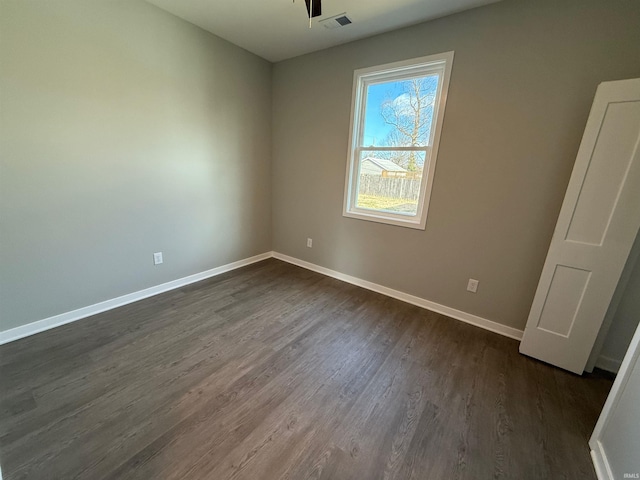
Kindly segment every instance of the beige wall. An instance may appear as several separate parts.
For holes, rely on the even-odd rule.
[[[270,250],[271,246],[270,176],[271,64],[140,0],[84,1],[0,0],[0,331],[155,285]],[[166,263],[154,268],[151,253],[163,250]]]
[[[122,295],[269,250],[275,250],[518,328],[523,328],[595,90],[598,82],[640,76],[640,2],[620,0],[511,0],[279,63],[273,67],[267,62],[139,0],[86,1],[82,0],[0,0],[0,331]],[[450,50],[456,53],[427,230],[419,231],[345,218],[341,216],[353,69]],[[477,295],[464,291],[469,276],[481,280]],[[154,268],[151,254],[163,250],[166,264]],[[305,248],[306,237],[314,238],[314,249]]]
[[[617,0],[506,0],[500,3],[275,64],[273,82],[273,226],[274,250],[520,329],[525,323],[596,88],[601,81],[640,77],[640,2]],[[353,69],[452,50],[456,51],[427,227],[422,231],[345,218],[342,209]],[[466,282],[471,277],[481,280],[477,295],[466,292]],[[313,249],[305,248],[306,237],[314,238]]]

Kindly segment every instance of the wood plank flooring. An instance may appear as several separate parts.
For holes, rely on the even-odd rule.
[[[587,443],[612,382],[601,374],[582,378],[519,355],[516,341],[273,259],[266,261],[0,347],[0,462],[5,479],[293,479],[595,479]]]

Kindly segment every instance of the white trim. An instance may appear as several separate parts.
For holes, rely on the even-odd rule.
[[[596,474],[598,480],[615,480],[612,473],[605,453],[600,442],[598,442],[596,450],[590,450],[592,460]]]
[[[601,355],[596,359],[595,367],[609,372],[616,373],[620,370],[621,365],[622,361],[618,359],[616,359],[602,355]]]
[[[613,479],[614,477],[601,441],[609,422],[615,411],[635,368],[640,359],[640,324],[635,332],[628,350],[625,355],[617,375],[590,439],[589,444],[593,452],[592,457],[596,471],[600,468],[603,472],[603,467],[608,476],[603,476],[604,479]]]
[[[7,343],[100,313],[193,283],[273,257],[278,259],[369,290],[442,314],[455,319],[521,341],[523,331],[465,312],[396,290],[326,268],[286,255],[276,252],[267,252],[255,256],[162,284],[92,305],[37,321],[15,328],[0,332],[0,345]]]
[[[0,345],[7,343],[57,327],[69,323],[153,296],[233,270],[273,257],[273,251],[261,254],[175,280],[88,306],[50,317],[14,328],[0,332]]]
[[[426,228],[426,222],[434,176],[441,133],[443,124],[454,55],[453,51],[377,66],[354,70],[349,136],[349,145],[343,206],[343,217],[358,219],[423,230]],[[376,83],[424,75],[433,71],[439,71],[439,81],[429,142],[428,146],[412,147],[407,150],[425,151],[425,160],[416,215],[401,214],[378,210],[370,210],[356,207],[360,151],[375,151],[378,147],[364,146],[362,140],[366,107],[365,93],[368,85]]]
[[[518,340],[522,339],[523,331],[465,312],[446,306],[415,296],[377,284],[323,267],[286,255],[274,251],[272,257],[330,277],[335,278],[360,287],[433,311],[472,325]]]

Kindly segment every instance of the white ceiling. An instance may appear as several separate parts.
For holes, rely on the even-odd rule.
[[[151,3],[270,61],[275,62],[387,31],[495,2],[500,0],[322,0],[323,15],[314,19],[312,28],[308,29],[308,19],[304,0],[217,0],[146,0]],[[346,12],[354,24],[331,30],[325,28],[316,21]]]

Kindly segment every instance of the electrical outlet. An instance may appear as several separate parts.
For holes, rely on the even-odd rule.
[[[474,293],[476,293],[478,288],[479,282],[478,280],[473,279],[469,279],[467,287],[467,291]]]
[[[163,253],[161,252],[153,253],[154,265],[158,265],[163,263]]]
[[[312,238],[307,238],[307,246],[308,248],[312,248],[312,244],[313,242]]]

